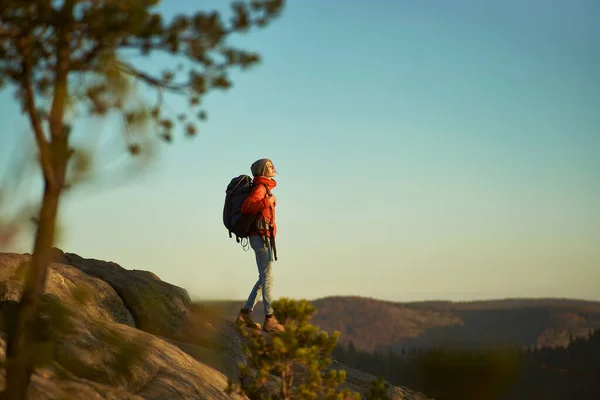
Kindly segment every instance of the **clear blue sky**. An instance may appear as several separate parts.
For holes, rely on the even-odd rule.
[[[162,147],[153,171],[123,185],[79,192],[66,199],[61,218],[67,228],[58,246],[83,256],[115,261],[129,269],[151,270],[164,280],[185,287],[194,298],[245,298],[258,275],[252,252],[245,252],[229,237],[221,221],[225,187],[233,176],[250,172],[249,165],[258,158],[270,157],[278,169],[278,247],[280,259],[275,265],[275,296],[313,299],[331,295],[358,295],[392,300],[447,299],[460,300],[507,297],[572,297],[600,300],[600,24],[600,3],[595,0],[520,0],[496,1],[454,0],[341,1],[291,0],[280,19],[266,29],[235,41],[261,53],[264,63],[251,71],[233,74],[234,88],[228,92],[211,94],[206,103],[210,119],[193,141],[179,137],[173,145]],[[27,127],[9,93],[0,93],[1,131],[23,134]],[[191,1],[162,1],[165,13],[190,12],[203,2]],[[30,251],[30,243],[23,243],[14,250]],[[149,68],[165,66],[166,60],[157,60]],[[173,102],[174,109],[185,107],[185,102]]]

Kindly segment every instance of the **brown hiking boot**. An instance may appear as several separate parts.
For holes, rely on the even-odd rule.
[[[284,332],[285,330],[284,326],[280,324],[277,320],[274,315],[268,315],[265,318],[262,330],[263,329],[266,332]]]
[[[239,314],[238,315],[236,320],[236,324],[245,324],[246,327],[251,328],[257,329],[261,329],[261,325],[253,320],[251,316],[250,310],[246,309],[241,309]]]

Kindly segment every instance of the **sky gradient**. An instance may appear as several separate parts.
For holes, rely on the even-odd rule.
[[[84,190],[65,198],[60,218],[66,228],[58,246],[82,256],[114,261],[126,268],[150,270],[164,280],[186,288],[193,298],[245,299],[258,275],[253,255],[230,239],[221,221],[225,189],[231,177],[250,172],[250,163],[265,156],[273,160],[277,171],[278,260],[275,264],[275,296],[312,299],[333,295],[357,295],[397,301],[438,299],[463,300],[511,297],[570,297],[600,300],[600,24],[600,2],[593,0],[550,0],[542,7],[538,0],[478,1],[343,1],[290,0],[282,16],[269,27],[234,42],[260,53],[264,62],[250,71],[232,74],[234,86],[228,93],[213,93],[204,101],[210,117],[194,140],[178,137],[173,144],[162,146],[151,171],[121,185]],[[0,91],[0,123],[5,143],[8,131],[24,135],[28,127],[9,91]],[[198,1],[163,1],[164,14],[193,11]],[[14,251],[31,252],[30,242],[14,245]],[[169,59],[156,59],[148,69],[169,65]],[[113,141],[117,127],[98,130]],[[183,110],[186,102],[174,100],[171,107]]]

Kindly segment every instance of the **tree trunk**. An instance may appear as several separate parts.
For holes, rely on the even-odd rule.
[[[31,108],[34,104],[31,80],[30,60],[25,59],[23,71],[28,93],[28,109],[32,122],[32,127],[38,138],[38,147],[41,153],[41,159],[44,172],[44,193],[39,218],[31,264],[28,269],[24,290],[18,309],[16,325],[8,337],[6,355],[6,389],[4,393],[4,400],[25,400],[31,374],[34,368],[34,360],[30,345],[38,316],[38,309],[45,286],[47,270],[51,260],[60,195],[63,190],[67,166],[71,154],[68,144],[68,131],[64,124],[64,114],[68,93],[69,53],[69,31],[63,26],[57,30],[57,40],[56,69],[54,83],[54,91],[49,120],[51,142],[46,144],[40,129],[38,110]],[[66,0],[60,12],[65,19],[72,18],[74,0]]]
[[[26,280],[24,290],[19,306],[18,315],[15,328],[8,337],[6,353],[6,390],[3,397],[7,400],[25,400],[27,389],[33,369],[33,355],[29,349],[32,335],[34,331],[41,297],[44,291],[48,265],[51,261],[51,251],[53,243],[61,187],[46,183],[44,191],[42,207],[40,213],[31,265],[27,269]]]

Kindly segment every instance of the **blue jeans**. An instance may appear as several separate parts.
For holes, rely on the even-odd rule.
[[[272,275],[273,254],[272,249],[269,243],[265,244],[262,238],[258,235],[253,235],[249,237],[249,243],[254,251],[259,274],[259,277],[252,290],[248,298],[244,308],[251,310],[253,310],[262,292],[262,297],[265,315],[273,314],[272,299],[273,273]]]

